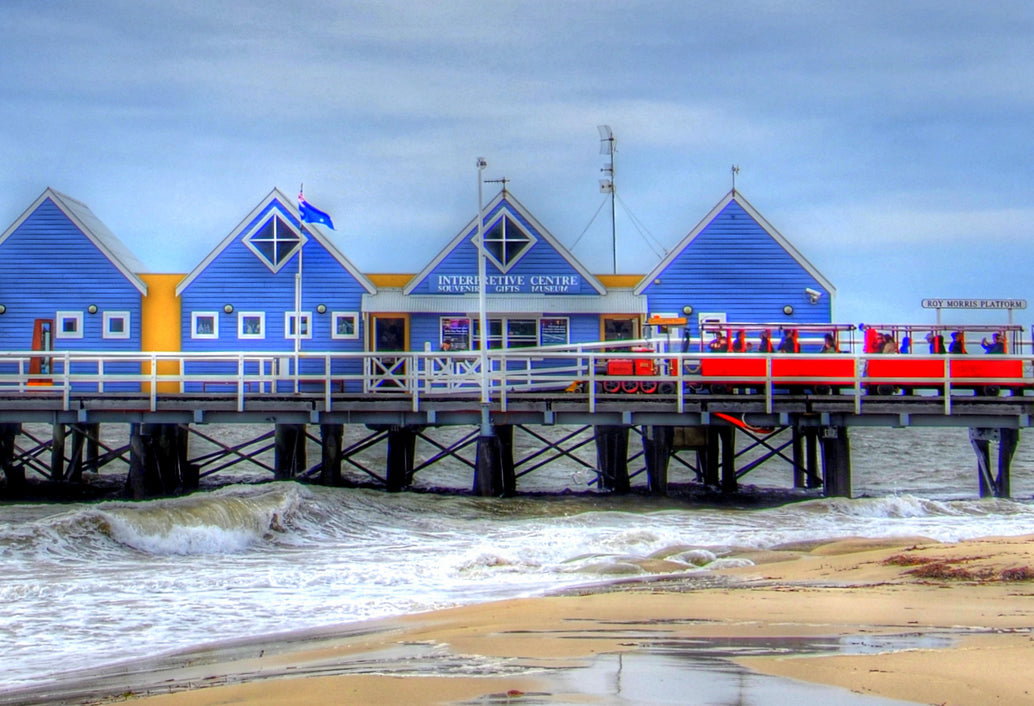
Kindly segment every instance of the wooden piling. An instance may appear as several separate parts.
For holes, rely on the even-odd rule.
[[[828,497],[845,497],[850,498],[852,494],[851,481],[850,446],[847,427],[841,426],[831,426],[821,428],[821,441],[824,485],[824,494]]]
[[[732,426],[719,426],[718,431],[721,442],[721,489],[723,493],[732,493],[738,491],[738,480],[735,463],[736,453],[735,444],[736,428]]]
[[[275,428],[274,477],[277,480],[293,479],[306,470],[306,440],[305,425],[297,424],[277,424]]]
[[[51,467],[51,480],[56,481],[61,481],[66,479],[65,466],[66,428],[64,424],[55,422],[52,426]]]
[[[663,496],[667,494],[669,462],[673,447],[675,432],[674,427],[649,425],[645,427],[642,439],[644,456],[648,481],[648,488],[651,494]]]
[[[320,428],[321,434],[321,461],[320,484],[330,486],[338,486],[342,484],[342,448],[343,424],[322,424]]]
[[[499,449],[500,477],[501,483],[500,494],[505,497],[511,497],[516,495],[516,478],[513,454],[513,424],[493,425],[495,435],[498,440]]]
[[[17,498],[22,494],[25,484],[25,474],[24,465],[15,465],[15,439],[21,432],[21,425],[17,423],[0,423],[0,471],[4,475],[6,483],[4,498]]]
[[[620,493],[630,492],[630,482],[627,463],[628,455],[628,427],[616,425],[596,425],[594,429],[597,451],[597,457],[600,475],[600,486],[605,489]]]
[[[499,438],[494,435],[482,435],[478,437],[477,444],[474,485],[473,492],[482,497],[494,497],[502,494],[502,467]]]
[[[1018,444],[1019,434],[1018,429],[1008,428],[970,428],[970,440],[977,457],[977,466],[980,497],[1011,498],[1011,460]],[[992,443],[998,443],[997,468],[993,473],[990,452]]]
[[[408,486],[411,482],[414,465],[416,433],[411,427],[402,426],[388,428],[387,443],[387,466],[386,471],[387,491],[392,492],[397,492]]]

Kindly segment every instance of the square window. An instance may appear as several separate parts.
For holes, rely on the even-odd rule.
[[[130,312],[104,312],[103,317],[103,338],[108,339],[127,339],[130,335],[130,328],[129,324],[130,316]]]
[[[359,337],[358,312],[332,312],[332,339],[355,339]]]
[[[216,339],[220,336],[218,327],[219,317],[216,312],[192,312],[191,319],[191,337],[195,339]]]
[[[265,339],[265,328],[264,324],[265,316],[265,312],[238,312],[238,339]]]
[[[55,334],[55,338],[72,339],[79,339],[83,338],[83,312],[58,311],[56,315],[57,323]]]
[[[294,339],[296,336],[296,322],[297,316],[296,312],[285,312],[285,321],[284,330],[286,339]],[[301,321],[299,338],[308,339],[312,339],[311,326],[311,312],[301,312]]]

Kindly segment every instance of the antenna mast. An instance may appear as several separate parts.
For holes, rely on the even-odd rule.
[[[616,195],[615,174],[615,164],[614,155],[616,151],[616,142],[611,128],[607,125],[598,125],[601,143],[600,154],[609,156],[609,163],[600,170],[607,176],[600,180],[600,193],[609,193],[611,200],[612,232],[612,242],[613,274],[617,274],[616,241],[616,214],[615,199]]]

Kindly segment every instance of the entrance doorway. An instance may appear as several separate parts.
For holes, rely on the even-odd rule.
[[[31,351],[49,352],[53,350],[53,319],[36,319],[33,326],[32,345]],[[47,375],[52,374],[52,364],[50,356],[32,356],[30,360],[29,373],[34,376]],[[29,381],[29,385],[51,385],[53,380],[46,378],[36,378]]]
[[[370,351],[375,352],[399,352],[408,350],[408,316],[395,314],[372,314],[371,319],[371,332]],[[371,381],[374,388],[391,387],[406,387],[405,378],[407,370],[405,357],[395,356],[377,356],[372,358]]]

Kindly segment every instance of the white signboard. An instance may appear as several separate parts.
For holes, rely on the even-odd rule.
[[[1024,299],[955,299],[946,298],[942,299],[922,299],[922,308],[945,309],[993,309],[1003,310],[1026,309],[1028,302]]]

